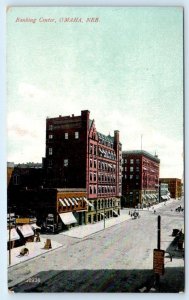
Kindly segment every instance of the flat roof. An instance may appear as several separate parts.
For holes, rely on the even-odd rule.
[[[122,154],[125,155],[142,155],[147,157],[155,161],[160,163],[160,160],[156,154],[156,156],[151,154],[151,153],[148,152],[144,150],[130,150],[128,151],[123,151]]]

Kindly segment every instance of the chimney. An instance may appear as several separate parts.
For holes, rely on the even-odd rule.
[[[119,132],[120,131],[116,130],[114,132],[114,141],[117,145],[119,142]]]

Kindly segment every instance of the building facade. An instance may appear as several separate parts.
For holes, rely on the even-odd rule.
[[[168,184],[166,183],[160,183],[159,186],[159,200],[160,202],[169,200],[170,198],[170,193],[168,189]]]
[[[122,202],[123,206],[130,207],[135,207],[148,206],[154,203],[158,202],[159,194],[158,188],[159,184],[159,169],[160,161],[157,155],[154,156],[147,152],[143,150],[134,150],[132,151],[123,151],[122,156]]]
[[[93,223],[101,220],[106,217],[107,218],[120,215],[120,206],[121,188],[122,184],[121,175],[122,148],[119,139],[119,131],[114,131],[114,136],[106,135],[100,133],[96,130],[95,121],[90,119],[90,112],[86,110],[81,112],[81,116],[60,116],[56,118],[47,118],[46,123],[46,156],[43,161],[45,172],[45,186],[61,188],[86,188],[87,198],[90,204],[88,212],[86,214],[86,223]]]
[[[181,179],[175,178],[161,178],[159,179],[160,183],[164,183],[168,184],[168,189],[170,193],[170,197],[176,199],[181,197],[182,193],[182,188]]]

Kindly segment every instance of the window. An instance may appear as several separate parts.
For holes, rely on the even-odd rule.
[[[79,139],[79,132],[75,132],[75,139]]]
[[[94,146],[90,145],[90,150],[89,151],[91,155],[93,152],[93,147]]]
[[[51,167],[52,165],[52,160],[49,160],[48,166]]]
[[[90,173],[90,181],[92,181],[92,173]]]
[[[130,172],[133,172],[133,167],[130,167]]]
[[[67,167],[68,165],[68,159],[64,159],[64,167]]]
[[[68,133],[66,131],[65,135],[65,139],[68,139]]]
[[[89,191],[91,195],[92,193],[92,186],[90,186],[90,191]]]
[[[53,125],[51,123],[49,126],[49,130],[53,130]]]
[[[92,160],[90,158],[90,167],[92,167]]]
[[[136,175],[136,179],[139,179],[139,175]]]
[[[94,160],[94,168],[98,167],[97,166],[97,162],[98,161]]]
[[[96,186],[94,186],[94,194],[96,194]]]
[[[49,148],[49,155],[52,155],[53,151],[52,148]]]
[[[13,176],[13,184],[15,185],[19,185],[20,179],[20,175],[16,174]]]
[[[133,164],[134,163],[134,159],[130,159],[130,164]]]
[[[136,159],[136,164],[139,164],[140,163],[140,159]]]
[[[51,133],[49,136],[49,139],[53,139],[53,135]]]
[[[133,179],[133,175],[130,175],[130,179]]]
[[[97,177],[95,172],[94,175],[94,181],[96,181]]]

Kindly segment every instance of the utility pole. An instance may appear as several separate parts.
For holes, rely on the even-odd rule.
[[[157,249],[160,250],[161,248],[161,217],[162,216],[158,215],[157,231]],[[156,284],[158,288],[159,290],[160,288],[160,274],[156,273]]]
[[[105,228],[105,206],[104,208],[104,230]]]

